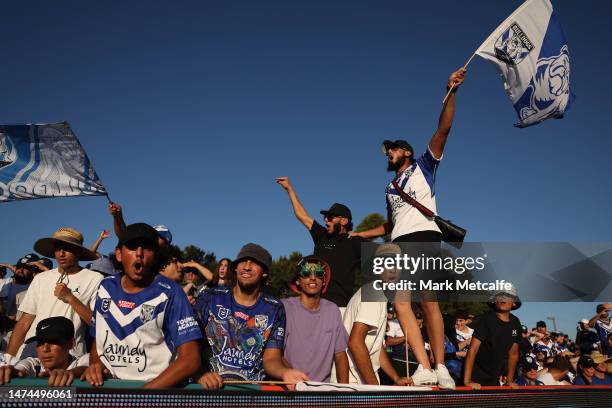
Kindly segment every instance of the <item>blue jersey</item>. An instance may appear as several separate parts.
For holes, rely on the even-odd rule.
[[[262,360],[264,351],[269,348],[283,349],[285,332],[285,312],[282,303],[274,297],[262,293],[256,303],[251,307],[242,306],[235,301],[231,288],[223,287],[216,287],[205,291],[199,298],[195,308],[206,338],[211,348],[212,354],[209,359],[211,369],[225,378],[234,378],[259,381],[265,377]]]
[[[121,286],[121,279],[123,273],[102,279],[97,295],[91,328],[91,332],[95,339],[98,355],[105,366],[110,370],[114,377],[122,379],[148,381],[157,377],[176,358],[176,349],[182,344],[202,338],[194,313],[182,288],[176,283],[161,275],[157,275],[151,284],[138,293],[132,294],[126,293]]]

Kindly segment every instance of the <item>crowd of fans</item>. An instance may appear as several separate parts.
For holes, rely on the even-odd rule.
[[[334,267],[316,251],[338,251],[339,246],[353,255],[354,239],[344,227],[350,223],[349,209],[337,203],[324,213],[325,228],[309,218],[305,221],[315,241],[315,255],[303,258],[288,285],[295,296],[280,300],[264,291],[272,259],[268,251],[255,243],[246,244],[234,259],[222,258],[213,272],[196,261],[180,262],[166,251],[173,238],[168,227],[138,223],[126,226],[119,205],[110,204],[118,241],[115,251],[108,256],[98,253],[98,246],[111,235],[104,230],[89,249],[83,246],[83,235],[71,228],[61,228],[50,237],[40,238],[33,246],[36,253],[29,253],[12,264],[0,264],[0,383],[8,383],[12,377],[46,376],[50,386],[67,386],[77,377],[99,386],[108,378],[146,381],[146,387],[166,388],[187,381],[199,382],[206,389],[217,389],[230,380],[253,381],[273,379],[292,384],[307,380],[327,382],[393,385],[422,385],[415,373],[424,368],[407,342],[397,315],[402,312],[394,302],[363,300],[371,284],[355,289],[345,304],[348,278],[334,276]],[[612,304],[599,304],[593,317],[579,321],[576,336],[550,331],[542,320],[529,330],[511,312],[521,306],[518,295],[510,291],[496,294],[489,304],[492,310],[478,317],[459,311],[453,316],[444,315],[444,364],[455,384],[478,388],[483,385],[612,385],[612,324],[609,313]],[[414,311],[427,358],[433,367],[435,360],[421,310]],[[327,257],[343,267],[348,277],[353,277],[354,260],[345,257]],[[378,247],[376,256],[393,255],[400,249],[394,244],[385,244]],[[381,277],[389,282],[397,278],[394,270],[386,270]],[[78,262],[89,262],[82,268]]]

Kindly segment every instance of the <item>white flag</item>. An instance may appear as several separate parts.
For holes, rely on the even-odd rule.
[[[570,68],[569,51],[566,40],[549,0],[527,0],[509,17],[501,24],[477,50],[476,54],[489,61],[496,66],[502,77],[505,89],[519,117],[519,122],[515,126],[526,127],[550,118],[561,118],[572,103],[574,96],[570,91]]]
[[[63,123],[32,125],[0,125],[0,203],[9,201],[68,196],[105,195],[106,191],[99,179],[86,154],[68,123]]]

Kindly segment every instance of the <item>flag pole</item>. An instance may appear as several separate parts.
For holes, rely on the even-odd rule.
[[[455,83],[453,83],[445,96],[443,100],[443,105],[445,104],[450,94],[453,90],[455,86]],[[475,56],[476,56],[476,52],[474,52],[468,60],[463,67],[463,69],[467,69],[467,67]]]
[[[406,361],[406,377],[409,378],[410,378],[409,365],[409,347],[406,335],[405,337],[405,343]]]

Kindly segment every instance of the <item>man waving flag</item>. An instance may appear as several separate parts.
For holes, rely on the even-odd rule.
[[[67,122],[62,123],[29,125],[0,125],[0,203],[10,201],[63,196],[106,195],[106,190],[100,181],[85,152]]]
[[[505,89],[519,117],[519,122],[515,126],[526,127],[550,118],[562,118],[575,97],[570,91],[570,67],[569,52],[566,40],[549,0],[527,0],[509,17],[501,24],[477,50],[476,54],[494,64],[501,74]]]

